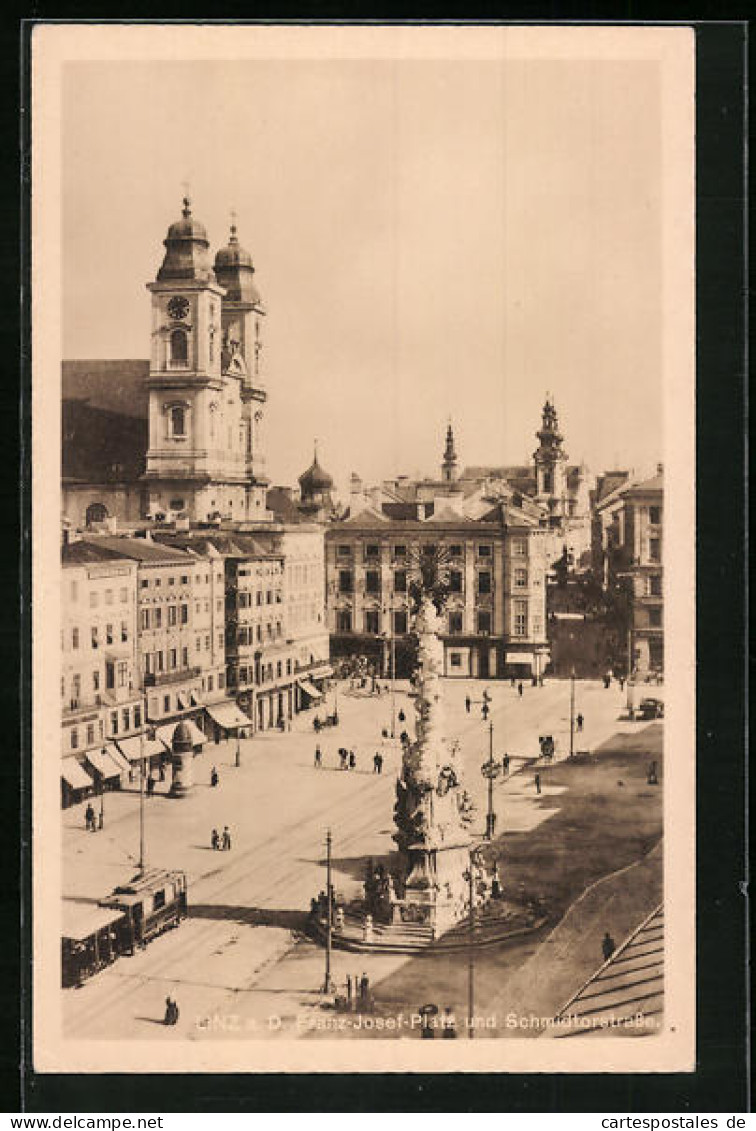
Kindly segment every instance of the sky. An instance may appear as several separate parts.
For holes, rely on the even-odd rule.
[[[316,438],[320,460],[343,490],[354,470],[369,484],[399,474],[438,475],[447,421],[453,422],[460,464],[503,464],[530,461],[545,393],[553,395],[571,461],[584,460],[595,474],[612,467],[648,467],[662,457],[662,153],[659,67],[652,60],[548,60],[290,59],[65,63],[62,108],[62,234],[63,356],[69,358],[149,357],[150,297],[144,285],[157,275],[168,225],[179,218],[187,182],[194,215],[207,227],[212,253],[227,240],[231,210],[236,211],[239,239],[252,254],[267,314],[265,333],[267,471],[273,483],[292,483],[309,464]]]

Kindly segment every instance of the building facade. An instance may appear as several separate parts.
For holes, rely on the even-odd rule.
[[[450,594],[444,612],[447,630],[443,638],[446,675],[452,677],[495,678],[540,675],[548,664],[545,609],[547,532],[539,527],[506,520],[502,507],[493,508],[485,520],[469,520],[443,509],[423,518],[399,518],[375,511],[363,512],[331,525],[326,532],[326,577],[329,623],[333,657],[362,654],[373,660],[384,675],[390,673],[393,654],[397,674],[408,675],[412,667],[411,608],[409,589],[413,574],[424,555],[439,555],[448,565]]]
[[[63,546],[61,577],[62,590],[61,691],[62,785],[65,804],[75,799],[80,792],[102,785],[103,778],[118,775],[126,768],[103,754],[114,732],[127,735],[138,733],[143,724],[137,657],[137,563],[110,550],[83,542]]]
[[[605,574],[608,586],[622,579],[627,586],[630,605],[630,622],[629,643],[632,669],[642,675],[664,670],[663,530],[664,507],[663,492],[663,468],[660,464],[654,477],[631,480],[620,486],[600,502],[596,509],[596,542],[600,539],[603,549]]]

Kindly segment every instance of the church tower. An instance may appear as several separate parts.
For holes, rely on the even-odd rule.
[[[536,485],[536,501],[548,507],[551,515],[559,518],[564,517],[566,484],[565,483],[565,467],[568,457],[562,448],[563,438],[559,431],[557,415],[554,405],[547,394],[542,413],[542,427],[536,434],[540,445],[534,454]]]
[[[149,379],[149,437],[145,478],[149,497],[148,513],[155,518],[185,517],[194,520],[265,518],[264,481],[259,480],[259,444],[254,442],[255,410],[264,403],[265,393],[249,372],[245,351],[255,353],[248,341],[248,320],[260,301],[249,302],[249,289],[233,290],[234,275],[251,276],[253,270],[248,255],[237,246],[240,264],[229,263],[228,248],[218,252],[222,278],[218,278],[209,260],[209,243],[204,226],[192,216],[190,200],[185,197],[182,218],[170,226],[164,243],[165,255],[155,281],[147,284],[152,297],[152,342]]]
[[[239,379],[245,435],[245,471],[247,478],[247,517],[251,519],[265,517],[265,492],[269,482],[265,475],[264,444],[264,408],[267,398],[262,364],[263,336],[262,329],[266,313],[254,280],[255,269],[250,254],[239,244],[236,223],[232,221],[228,244],[217,252],[214,265],[216,278],[225,291],[222,303],[222,343],[221,362],[224,375]]]
[[[457,478],[458,473],[457,466],[457,456],[455,451],[453,431],[451,423],[448,424],[444,454],[442,465],[442,480],[446,483],[453,483]]]

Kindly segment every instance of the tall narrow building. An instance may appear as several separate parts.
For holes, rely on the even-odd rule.
[[[265,313],[252,278],[254,270],[250,256],[240,246],[233,226],[228,246],[217,252],[214,269],[209,258],[209,243],[204,226],[192,216],[190,202],[185,197],[182,218],[170,226],[164,243],[165,255],[155,281],[146,285],[152,296],[152,342],[149,377],[149,438],[145,478],[148,489],[148,514],[154,518],[185,517],[192,521],[223,519],[242,520],[265,517],[261,435],[262,413],[266,397],[260,374],[260,325]]]

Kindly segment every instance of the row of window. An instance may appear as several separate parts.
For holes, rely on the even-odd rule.
[[[528,603],[524,601],[515,601],[513,611],[513,636],[527,636]],[[363,613],[363,629],[366,634],[377,635],[381,632],[381,613],[377,610],[368,610]],[[477,610],[476,615],[476,634],[489,635],[492,629],[492,614],[486,610]],[[353,618],[350,610],[338,610],[336,614],[336,631],[340,633],[349,633],[353,631]],[[448,631],[450,635],[461,634],[464,630],[464,614],[460,611],[450,611],[448,615]],[[406,635],[408,628],[407,611],[394,611],[393,616],[393,631],[395,635]],[[534,633],[540,631],[540,622],[533,622]]]
[[[365,573],[365,593],[381,593],[381,574],[379,570],[367,569]],[[354,592],[354,572],[350,569],[339,570],[338,591],[343,594],[350,594]],[[492,593],[492,573],[487,570],[481,570],[476,573],[476,592],[484,594]],[[403,593],[407,591],[408,580],[407,571],[403,570],[396,570],[393,575],[393,593]],[[453,570],[449,574],[449,583],[451,592],[461,593],[463,589],[463,575],[461,571]],[[527,571],[522,571],[523,575],[522,585],[527,585]]]
[[[79,594],[79,584],[78,580],[71,580],[69,588],[70,601],[75,604],[78,600]],[[111,605],[115,603],[115,590],[111,588],[106,588],[102,594],[105,605]],[[118,592],[118,598],[121,603],[128,603],[129,599],[129,589],[126,587],[121,587]],[[95,590],[90,590],[90,607],[97,607],[99,604],[100,592]]]
[[[270,623],[265,624],[265,629],[263,633],[263,625],[259,623],[253,626],[243,626],[238,629],[235,636],[236,643],[241,646],[245,646],[281,638],[283,634],[282,622]],[[233,644],[233,629],[229,635],[229,642]]]
[[[229,684],[236,682],[236,686],[241,687],[252,685],[258,685],[282,678],[285,670],[287,676],[292,675],[292,660],[288,659],[284,662],[279,660],[275,663],[262,664],[258,663],[253,666],[240,665],[238,669],[229,669]],[[299,668],[299,664],[295,663],[295,670]]]
[[[110,690],[127,687],[129,683],[129,665],[127,661],[109,662],[105,663],[105,689]],[[75,672],[70,675],[70,691],[69,706],[74,711],[83,705],[82,692],[82,678],[81,673]],[[97,694],[101,689],[101,672],[95,669],[92,673],[92,693]],[[61,678],[61,691],[63,700],[66,701],[67,691],[66,676]]]
[[[242,590],[237,593],[237,608],[248,608],[254,605],[261,606],[264,604],[282,603],[282,594],[280,590],[267,590],[264,595],[262,590],[257,590],[254,596],[254,602],[252,592]]]
[[[363,560],[368,561],[380,558],[381,544],[365,544],[363,551]],[[336,548],[337,559],[352,559],[355,547],[350,544],[339,544]],[[440,548],[446,552],[450,558],[460,558],[464,556],[464,546],[460,544],[451,544]],[[394,544],[391,548],[391,552],[394,559],[402,559],[408,556],[408,546],[404,544]],[[527,546],[525,540],[514,540],[512,544],[513,553],[518,556],[527,556]],[[476,548],[478,558],[492,558],[493,550],[492,544],[479,544]],[[421,547],[422,553],[430,557],[436,553],[439,547],[434,544],[425,544]]]
[[[119,627],[111,623],[106,624],[103,631],[100,626],[92,626],[90,633],[90,643],[92,649],[98,649],[101,644],[113,645],[117,642],[127,643],[129,639],[129,629],[128,622],[122,621]],[[79,626],[73,626],[71,630],[71,650],[78,650],[82,645],[82,638]]]
[[[140,629],[145,630],[162,628],[164,623],[163,610],[161,606],[150,608],[141,608],[140,613]],[[166,617],[166,623],[169,628],[179,625],[187,625],[189,621],[189,609],[188,604],[167,606]]]
[[[140,580],[140,588],[146,588],[152,587],[157,588],[162,587],[162,577],[158,576],[151,579],[143,576]],[[210,583],[211,577],[209,573],[204,575],[197,574],[194,579],[195,584]],[[188,575],[179,575],[178,585],[188,585],[192,583],[192,578]],[[166,580],[166,586],[171,587],[177,584],[176,576],[169,576]],[[216,576],[216,580],[219,584],[223,579],[223,575],[219,572]]]

